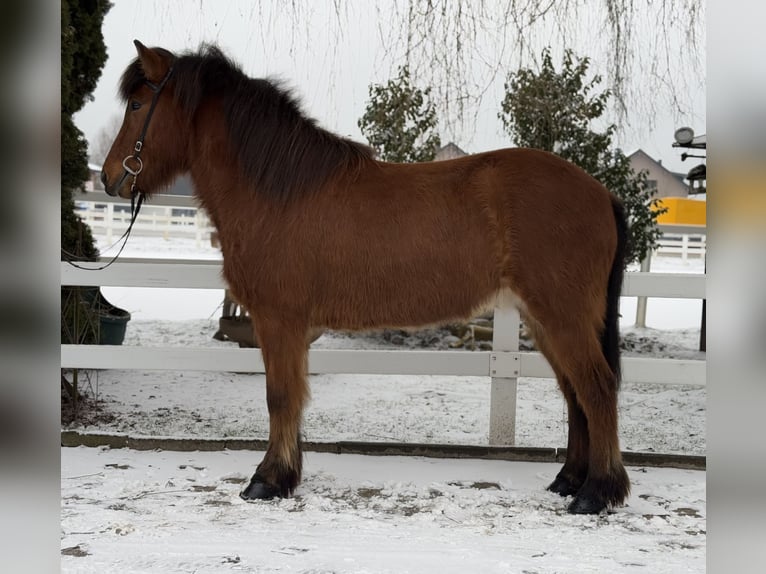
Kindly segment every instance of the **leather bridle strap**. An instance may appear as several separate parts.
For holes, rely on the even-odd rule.
[[[144,200],[144,193],[139,193],[131,196],[131,219],[128,227],[118,240],[113,243],[108,249],[111,249],[121,241],[123,242],[117,254],[109,261],[106,264],[95,267],[91,267],[74,262],[76,255],[69,252],[62,248],[61,251],[65,256],[65,260],[72,266],[82,270],[88,270],[97,271],[105,269],[115,263],[121,254],[125,247],[129,236],[135,223]],[[135,198],[138,194],[137,202]]]
[[[138,192],[136,184],[138,174],[143,170],[143,164],[140,158],[140,155],[143,149],[144,141],[148,128],[161,92],[171,77],[174,69],[172,64],[163,78],[158,85],[148,81],[146,81],[147,86],[154,92],[148,113],[141,132],[134,146],[133,154],[126,157],[122,162],[125,173],[122,177],[133,176],[133,181],[131,187],[131,194]],[[131,160],[137,162],[134,169],[128,164]]]

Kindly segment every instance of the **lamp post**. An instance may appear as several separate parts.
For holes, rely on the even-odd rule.
[[[697,150],[702,150],[704,155],[698,155],[685,152],[681,154],[681,160],[684,161],[688,158],[693,157],[706,159],[706,136],[695,137],[693,129],[689,127],[681,127],[675,131],[674,136],[675,141],[672,145],[673,147]],[[690,193],[697,193],[704,182],[704,187],[701,188],[706,191],[706,163],[701,163],[690,170],[687,175],[687,180],[689,181]],[[699,346],[699,351],[706,352],[706,299],[703,299]],[[694,183],[699,181],[700,185],[697,192],[694,191]],[[706,272],[706,253],[705,255],[705,274]]]

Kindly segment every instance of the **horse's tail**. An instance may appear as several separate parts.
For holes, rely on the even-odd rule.
[[[628,225],[623,204],[619,199],[613,196],[612,203],[617,235],[617,246],[608,280],[606,312],[604,322],[604,328],[601,338],[602,352],[610,368],[615,376],[615,383],[619,389],[621,374],[619,340],[619,301],[622,288],[625,258],[628,238]]]

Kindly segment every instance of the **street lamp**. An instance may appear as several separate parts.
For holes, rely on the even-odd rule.
[[[706,139],[704,135],[695,139],[694,130],[690,127],[681,127],[676,130],[674,134],[675,141],[671,146],[690,149],[706,150]],[[692,168],[688,173],[686,178],[690,183],[690,193],[694,192],[694,181],[699,182],[698,191],[706,191],[706,186],[702,186],[702,182],[706,182],[706,165],[703,163]],[[706,299],[703,299],[699,347],[699,351],[706,351]],[[689,157],[706,158],[706,155],[693,155],[685,152],[681,154],[681,160],[684,161]],[[705,273],[706,271],[706,255],[705,257]]]
[[[679,147],[689,147],[692,142],[694,138],[694,132],[692,128],[688,127],[682,127],[675,130],[674,137]]]

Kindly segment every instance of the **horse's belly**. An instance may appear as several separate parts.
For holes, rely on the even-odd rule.
[[[365,329],[389,327],[412,327],[436,324],[458,319],[470,317],[488,303],[500,288],[491,265],[479,266],[477,261],[464,265],[440,265],[424,259],[420,264],[393,264],[382,268],[378,266],[353,276],[347,275],[322,292],[315,302],[316,317],[325,327],[343,329]]]

